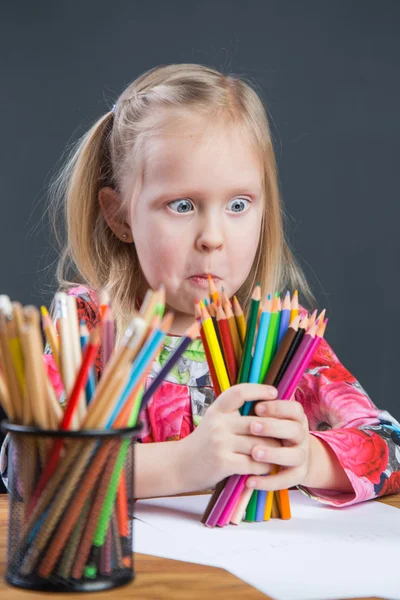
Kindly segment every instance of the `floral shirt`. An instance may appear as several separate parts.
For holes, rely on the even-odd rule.
[[[295,393],[295,400],[301,403],[308,420],[310,433],[324,441],[332,449],[347,475],[353,487],[352,493],[339,493],[334,491],[298,486],[301,491],[318,501],[336,506],[345,506],[384,495],[400,491],[400,424],[386,411],[378,410],[360,384],[342,365],[327,342],[323,339]],[[143,426],[140,441],[144,443],[177,440],[188,436],[199,423],[207,408],[215,399],[204,350],[200,338],[191,343],[174,368],[168,375],[140,416]],[[77,298],[79,317],[85,321],[89,331],[99,322],[98,301],[94,292],[83,286],[79,286],[68,291]],[[179,342],[180,338],[175,336],[167,336],[162,351],[153,365],[148,381],[155,377],[170,354]],[[44,358],[48,372],[60,398],[63,392],[62,385],[51,354],[46,354]],[[97,375],[101,373],[101,355],[99,351],[96,361]],[[4,472],[5,452],[3,443],[2,459]]]

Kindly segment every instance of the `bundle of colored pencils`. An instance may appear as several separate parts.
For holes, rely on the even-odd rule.
[[[209,277],[209,299],[195,303],[195,315],[201,326],[201,334],[210,370],[210,374],[217,396],[235,383],[261,383],[275,386],[278,391],[278,398],[284,400],[291,399],[323,336],[326,328],[325,310],[317,317],[317,310],[310,316],[306,313],[299,315],[298,294],[296,290],[291,299],[289,290],[282,301],[279,294],[268,295],[261,307],[261,290],[259,285],[254,289],[247,322],[236,296],[233,300],[233,306],[225,293],[220,297],[213,280]],[[288,489],[274,492],[265,492],[246,488],[247,476],[234,475],[217,484],[201,521],[209,527],[239,524],[242,519],[249,521],[264,521],[276,516],[285,519],[291,518]],[[254,409],[257,401],[245,403],[240,412],[244,415],[255,414]],[[273,473],[277,472],[279,468],[273,467]]]
[[[42,327],[52,351],[65,391],[64,409],[60,405],[45,368],[40,313],[35,307],[12,303],[7,296],[0,296],[0,401],[11,423],[55,431],[53,438],[15,434],[15,446],[20,453],[21,472],[11,474],[14,480],[18,479],[18,513],[23,515],[14,542],[13,560],[21,578],[34,573],[45,579],[91,579],[128,566],[132,558],[132,548],[122,544],[128,535],[128,506],[124,467],[130,444],[129,437],[102,437],[100,432],[110,429],[133,428],[137,425],[138,415],[193,339],[199,336],[199,326],[195,321],[182,338],[178,347],[145,391],[145,382],[154,360],[158,355],[173,320],[171,312],[164,316],[165,300],[164,288],[155,292],[149,291],[138,313],[134,314],[119,344],[115,347],[113,311],[107,299],[100,304],[101,322],[89,335],[84,324],[79,324],[75,298],[64,293],[56,294],[56,313],[59,317],[55,327],[46,310],[42,308]],[[98,430],[98,437],[66,437],[67,430]],[[101,344],[103,370],[98,382],[94,374],[95,362]],[[112,540],[120,549],[111,555],[110,549]],[[9,471],[16,467],[10,464]]]

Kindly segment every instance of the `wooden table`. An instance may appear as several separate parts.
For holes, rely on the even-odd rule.
[[[94,600],[114,596],[122,600],[148,599],[157,600],[171,599],[176,600],[185,600],[189,599],[198,600],[206,598],[239,598],[253,600],[267,599],[270,598],[226,571],[222,569],[156,557],[135,553],[135,571],[136,577],[134,583],[107,592],[84,594],[74,594],[73,597],[81,596]],[[27,591],[9,586],[5,583],[4,576],[5,572],[8,507],[8,499],[6,495],[0,495],[0,600],[17,600],[41,598],[56,598],[67,596],[71,598],[70,594],[49,594],[42,592]],[[400,508],[400,493],[377,500],[388,504]],[[378,600],[376,597],[367,600]]]

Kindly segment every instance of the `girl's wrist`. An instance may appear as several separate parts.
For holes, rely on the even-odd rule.
[[[345,471],[334,452],[326,442],[309,432],[310,440],[309,459],[307,472],[303,481],[298,484],[304,487],[335,490],[339,492],[353,492],[353,487]]]

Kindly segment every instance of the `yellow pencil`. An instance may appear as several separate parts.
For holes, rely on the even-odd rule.
[[[292,298],[291,304],[290,323],[296,318],[299,312],[298,295],[298,290],[295,290],[295,291]]]
[[[202,313],[202,324],[213,363],[217,377],[221,392],[222,392],[229,388],[230,384],[224,361],[215,331],[214,325],[210,316],[205,307],[204,303],[200,300],[200,306]]]

